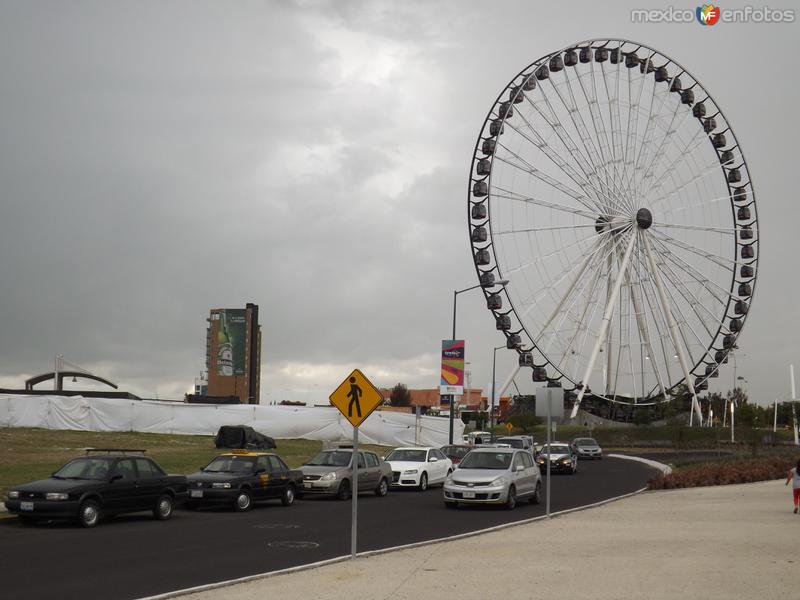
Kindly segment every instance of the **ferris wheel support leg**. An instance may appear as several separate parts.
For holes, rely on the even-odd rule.
[[[630,288],[631,292],[631,296],[636,314],[636,318],[637,324],[641,338],[645,343],[657,381],[660,390],[665,400],[666,398],[666,390],[663,384],[663,380],[656,364],[656,357],[652,347],[650,337],[643,316],[641,298],[637,289],[633,286],[628,272],[626,271],[625,275],[626,279],[626,283]],[[643,383],[643,397],[644,395],[644,380]],[[644,372],[641,377],[644,379]]]
[[[630,258],[636,238],[635,231],[630,231],[630,239],[627,245],[626,250],[619,267],[619,273],[615,281],[613,289],[608,303],[606,307],[598,336],[595,342],[593,350],[583,378],[581,387],[572,410],[571,417],[574,419],[577,415],[578,410],[583,397],[588,386],[588,379],[592,371],[600,349],[604,341],[607,330],[615,307],[619,292]]]
[[[606,337],[606,378],[605,393],[608,397],[610,393],[613,377],[612,366],[613,368],[612,353],[612,333],[609,331]],[[608,257],[608,269],[609,279],[608,277],[606,305],[608,305],[612,288],[611,285],[611,274],[613,263],[613,253],[610,253]]]
[[[511,384],[520,370],[521,366],[516,365],[504,382],[498,389],[497,396],[497,400],[504,394],[507,389]],[[495,406],[498,406],[498,403],[495,403]]]
[[[681,368],[684,374],[688,388],[692,398],[692,411],[690,414],[690,427],[693,423],[693,416],[696,411],[700,424],[702,424],[702,414],[695,390],[693,381],[690,374],[682,345],[680,343],[678,328],[673,315],[666,295],[658,268],[655,262],[647,234],[643,231],[642,236],[648,261],[656,286],[661,305],[668,322],[671,338],[680,362]]]

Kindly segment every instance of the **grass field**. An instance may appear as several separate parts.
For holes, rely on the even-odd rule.
[[[85,448],[113,448],[146,449],[146,455],[153,458],[169,473],[187,474],[195,471],[208,463],[212,457],[221,452],[214,447],[213,436],[172,435],[131,432],[119,432],[109,433],[21,428],[1,428],[0,433],[0,499],[4,499],[7,489],[14,485],[46,477],[70,459],[83,455]],[[322,448],[322,442],[302,439],[279,440],[275,452],[281,456],[290,467],[296,467],[310,458]],[[360,445],[360,447],[377,451],[380,456],[386,452],[385,446]]]

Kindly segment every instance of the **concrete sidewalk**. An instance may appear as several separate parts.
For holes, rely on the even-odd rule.
[[[648,492],[595,508],[477,536],[343,562],[182,596],[192,600],[250,600],[254,598],[294,598],[416,600],[424,598],[479,600],[499,598],[520,599],[643,600],[672,598],[689,599],[786,599],[800,598],[800,516],[791,512],[791,490],[778,481],[752,484],[655,492]]]

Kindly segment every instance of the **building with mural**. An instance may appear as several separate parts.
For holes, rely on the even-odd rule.
[[[258,306],[249,302],[244,309],[219,308],[211,309],[207,327],[206,346],[207,393],[210,397],[237,397],[241,404],[260,404],[261,329],[258,320]]]

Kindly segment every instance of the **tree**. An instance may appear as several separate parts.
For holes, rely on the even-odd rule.
[[[411,395],[405,384],[399,383],[392,389],[390,400],[392,406],[401,407],[406,407],[411,405]]]

